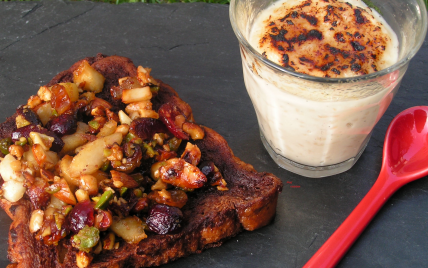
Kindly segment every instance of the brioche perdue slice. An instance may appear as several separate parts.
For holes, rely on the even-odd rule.
[[[190,198],[183,210],[185,224],[182,230],[175,234],[157,235],[151,234],[137,245],[127,243],[122,241],[118,249],[103,252],[95,256],[89,267],[140,267],[157,266],[193,253],[199,253],[203,250],[212,247],[220,246],[224,240],[236,235],[244,229],[250,231],[261,227],[269,223],[275,214],[278,195],[282,188],[282,182],[272,174],[256,172],[251,165],[244,163],[234,156],[226,141],[212,129],[203,126],[205,133],[205,139],[195,142],[202,152],[202,161],[208,160],[214,162],[221,172],[228,185],[229,191],[212,191],[200,192]],[[19,267],[77,267],[75,260],[77,250],[71,246],[67,240],[56,247],[48,246],[35,239],[28,229],[28,224],[31,214],[31,203],[27,200],[23,199],[16,203],[11,203],[2,198],[0,204],[13,220],[9,234],[9,259]],[[86,59],[96,70],[103,74],[106,79],[103,90],[98,96],[111,102],[122,110],[121,103],[112,101],[109,90],[112,86],[117,84],[119,78],[127,76],[135,76],[136,68],[129,59],[116,56],[107,57],[100,54],[95,57]],[[179,98],[177,93],[169,86],[161,82],[159,94],[153,102],[154,110],[158,109],[163,103],[170,102],[190,110],[190,106]],[[72,78],[71,74],[78,65],[80,61],[67,70],[57,75],[48,85],[52,85],[61,82],[70,82]],[[12,117],[2,124],[1,137],[6,136],[14,121]]]

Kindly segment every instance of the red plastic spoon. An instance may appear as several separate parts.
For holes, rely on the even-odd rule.
[[[372,188],[348,217],[325,243],[306,264],[303,268],[315,268],[334,267],[340,260],[382,206],[394,192],[404,185],[410,182],[428,175],[428,106],[419,106],[407,109],[395,117],[389,126],[386,135],[384,144],[382,168],[379,176]]]

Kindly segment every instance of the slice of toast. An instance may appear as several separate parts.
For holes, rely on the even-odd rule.
[[[218,133],[207,127],[202,127],[205,133],[205,138],[193,142],[199,147],[202,154],[202,161],[212,161],[218,168],[227,184],[228,191],[219,191],[211,189],[204,191],[195,191],[182,209],[184,220],[183,228],[178,232],[170,234],[156,234],[148,232],[148,237],[137,244],[130,244],[120,240],[118,249],[104,250],[98,254],[94,254],[94,258],[88,267],[142,267],[157,266],[194,253],[199,253],[208,248],[220,246],[224,241],[236,235],[243,230],[251,231],[267,225],[275,215],[278,195],[282,189],[282,182],[272,174],[256,172],[252,166],[243,162],[233,154],[227,143]],[[58,246],[48,246],[36,238],[29,230],[29,221],[34,208],[31,202],[25,197],[13,204],[5,199],[0,199],[0,205],[13,220],[10,228],[8,257],[15,267],[76,267],[76,254],[78,250],[72,246],[68,239],[64,239]],[[85,58],[91,65],[106,78],[103,91],[96,96],[114,104],[112,110],[118,111],[124,108],[124,104],[113,99],[110,93],[110,88],[118,85],[118,78],[137,75],[137,70],[132,61],[126,58],[115,56],[108,57],[100,54],[95,57]],[[158,81],[160,89],[156,97],[152,99],[153,108],[156,112],[162,104],[171,103],[189,110],[190,108],[170,86]],[[61,72],[50,81],[47,86],[65,82],[72,82],[72,73],[80,65],[80,60],[68,70]],[[15,115],[7,119],[0,127],[0,138],[9,137],[15,128]]]

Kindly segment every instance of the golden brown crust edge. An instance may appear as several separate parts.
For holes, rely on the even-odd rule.
[[[203,160],[212,160],[222,172],[230,190],[225,192],[214,191],[201,194],[192,200],[190,204],[185,207],[183,212],[188,220],[187,224],[179,234],[165,235],[151,235],[137,245],[122,243],[119,249],[96,256],[90,267],[140,267],[157,266],[190,254],[199,253],[205,249],[221,245],[223,241],[238,234],[243,229],[251,231],[266,225],[270,222],[275,215],[278,195],[282,188],[282,182],[272,174],[256,172],[251,165],[244,163],[238,158],[234,156],[226,141],[214,130],[204,127],[206,139],[196,142],[203,154]],[[31,204],[26,199],[13,204],[1,198],[0,205],[13,220],[9,234],[9,259],[14,263],[18,263],[18,267],[75,267],[75,250],[69,245],[63,245],[68,251],[61,259],[57,248],[50,247],[35,239],[28,229],[28,224],[31,213]],[[136,68],[129,59],[118,57],[106,57],[98,54],[96,58],[90,58],[92,65],[109,62],[123,66],[123,70],[132,75]],[[187,103],[181,100],[173,89],[162,82],[158,105],[167,102],[171,102],[189,107]],[[67,81],[71,69],[61,73],[54,78],[51,83]],[[122,74],[110,74],[109,77],[124,76]],[[113,71],[106,68],[103,74]]]

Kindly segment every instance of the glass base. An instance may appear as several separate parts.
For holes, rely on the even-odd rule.
[[[332,165],[324,166],[318,166],[318,167],[303,165],[288,159],[276,153],[272,148],[265,138],[262,132],[260,132],[261,139],[264,146],[277,165],[283,168],[294,173],[307,177],[314,178],[318,178],[330,176],[338,174],[346,171],[350,169],[357,161],[363,152],[366,147],[372,133],[369,134],[363,143],[359,152],[356,156],[340,163]]]

